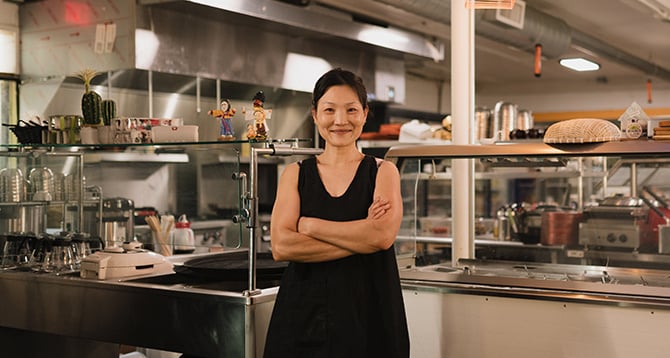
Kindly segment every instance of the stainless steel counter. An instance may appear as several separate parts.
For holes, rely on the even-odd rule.
[[[263,287],[263,283],[259,281],[259,294],[245,295],[248,282],[202,281],[190,281],[176,274],[140,277],[111,281],[86,280],[79,278],[78,273],[60,275],[13,271],[0,271],[0,305],[3,309],[0,315],[0,327],[75,338],[80,340],[116,343],[210,357],[246,357],[261,356],[265,334],[278,287]]]
[[[411,356],[422,357],[543,357],[555,358],[570,357],[582,358],[597,357],[663,356],[668,349],[664,331],[670,322],[670,276],[667,270],[634,269],[599,266],[570,265],[503,261],[460,260],[458,268],[447,264],[402,269],[400,273],[411,341]]]
[[[587,301],[591,303],[652,305],[670,308],[670,274],[665,270],[643,269],[597,266],[498,261],[470,260],[460,260],[459,268],[448,265],[433,265],[402,270],[400,273],[404,288],[412,287],[440,291],[464,292],[475,294],[496,295],[535,298],[556,298],[577,301]]]

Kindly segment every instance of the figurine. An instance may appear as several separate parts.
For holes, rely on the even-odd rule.
[[[255,139],[256,135],[256,132],[254,128],[254,125],[250,124],[248,124],[247,127],[247,133],[246,135],[247,139]]]
[[[247,134],[248,139],[263,140],[267,139],[268,135],[268,127],[266,123],[266,119],[270,119],[272,110],[267,110],[263,108],[265,100],[264,92],[260,91],[256,93],[253,99],[253,111],[250,113],[245,110],[243,112],[245,115],[245,119],[254,123],[253,130],[253,137],[251,137],[252,133],[250,129]]]
[[[212,110],[208,111],[208,115],[210,115],[220,119],[220,135],[217,139],[221,141],[226,140],[234,140],[234,131],[232,125],[232,118],[236,112],[237,109],[231,108],[230,100],[226,99],[221,102],[220,106],[220,110]]]

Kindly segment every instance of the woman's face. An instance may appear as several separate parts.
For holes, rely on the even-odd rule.
[[[320,134],[328,144],[339,146],[345,146],[353,143],[357,140],[361,133],[367,117],[368,109],[363,107],[359,100],[356,92],[350,87],[346,85],[337,85],[329,88],[319,100],[316,109],[312,109],[313,118]]]

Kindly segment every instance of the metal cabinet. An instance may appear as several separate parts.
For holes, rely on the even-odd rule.
[[[118,343],[157,349],[181,352],[198,356],[253,357],[262,355],[265,334],[277,291],[277,286],[256,285],[256,262],[257,242],[261,233],[259,219],[259,196],[268,194],[258,190],[258,164],[270,157],[318,154],[320,149],[299,147],[300,141],[274,141],[255,143],[244,142],[132,145],[100,147],[74,146],[25,147],[7,146],[7,156],[18,162],[9,166],[22,168],[55,166],[55,159],[74,157],[77,161],[75,172],[81,179],[86,158],[100,166],[115,162],[132,168],[152,163],[162,165],[183,165],[183,159],[216,153],[220,162],[231,163],[229,152],[236,156],[232,166],[227,165],[228,175],[235,174],[238,185],[229,187],[238,203],[233,220],[246,229],[237,240],[229,240],[247,250],[228,250],[222,253],[248,255],[249,268],[246,282],[203,282],[196,278],[188,281],[176,274],[101,281],[81,279],[77,272],[59,273],[39,273],[8,269],[0,271],[0,306],[13,306],[11,312],[0,315],[0,330],[6,338],[1,341],[7,352],[25,352],[29,355],[44,354],[42,349],[23,349],[27,346],[48,346],[53,350],[72,352],[81,356],[118,356]],[[248,146],[248,173],[240,172],[241,154],[246,150],[239,145]],[[168,259],[176,265],[182,265],[195,255],[173,255]],[[218,166],[213,162],[208,162],[200,168],[211,169]],[[32,202],[11,202],[12,206],[32,205]],[[67,302],[66,310],[53,302]],[[18,330],[29,333],[16,338]],[[124,320],[129,314],[134,318],[130,321]],[[83,178],[76,182],[83,188]],[[80,198],[79,207],[87,201]]]

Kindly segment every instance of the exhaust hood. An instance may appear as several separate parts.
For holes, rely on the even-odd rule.
[[[316,5],[297,6],[272,0],[242,1],[213,1],[207,0],[177,1],[91,0],[81,5],[54,0],[22,4],[20,9],[22,77],[27,78],[47,78],[71,76],[85,67],[102,72],[125,70],[144,70],[159,73],[175,74],[309,92],[317,78],[328,69],[336,67],[351,69],[362,76],[373,99],[400,103],[404,101],[405,61],[407,57],[428,58],[438,61],[444,59],[444,45],[440,42],[412,32],[356,21],[351,15]]]

